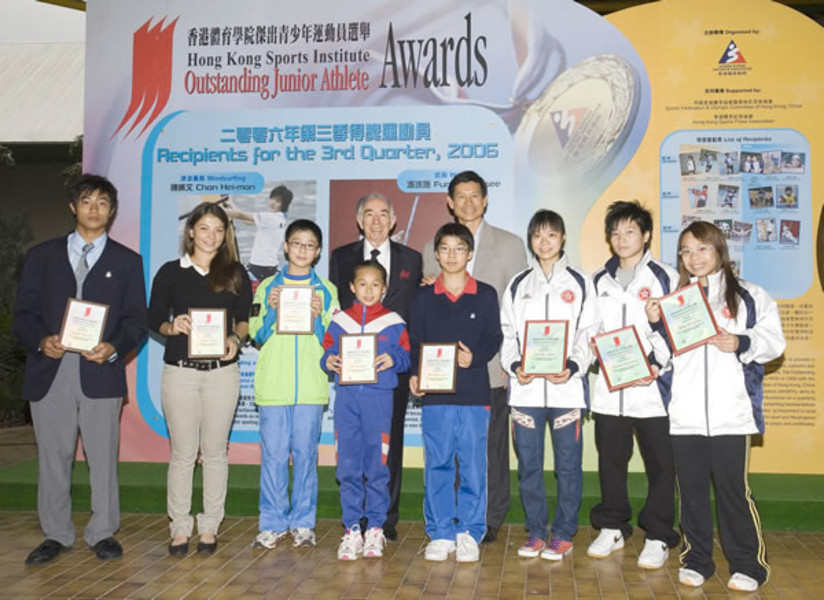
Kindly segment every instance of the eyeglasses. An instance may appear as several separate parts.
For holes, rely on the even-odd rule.
[[[469,251],[469,247],[461,245],[463,246],[452,247],[444,246],[440,246],[438,249],[438,254],[446,255],[453,254],[461,256],[467,254]]]
[[[706,255],[714,251],[714,247],[710,245],[700,245],[693,249],[691,248],[684,248],[680,249],[678,253],[682,258],[689,257],[696,255]]]
[[[288,244],[289,248],[296,251],[301,250],[306,250],[310,252],[314,252],[318,247],[318,245],[313,243],[304,243],[296,241],[289,241]]]

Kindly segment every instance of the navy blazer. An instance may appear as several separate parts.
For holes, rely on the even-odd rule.
[[[422,277],[422,258],[420,253],[402,244],[390,240],[390,261],[391,269],[388,289],[382,303],[387,308],[396,312],[408,323],[412,299],[416,292]],[[331,254],[329,268],[329,278],[338,289],[338,298],[342,309],[349,308],[354,302],[354,296],[349,286],[353,274],[354,266],[364,260],[364,241],[360,240],[335,249]]]
[[[83,393],[90,398],[124,397],[127,393],[124,363],[128,354],[138,346],[147,333],[147,316],[145,286],[142,259],[140,255],[108,237],[104,251],[88,273],[83,286],[83,299],[108,305],[109,309],[103,339],[116,347],[117,360],[100,365],[80,358],[80,380]],[[61,237],[37,245],[27,252],[18,286],[12,331],[28,351],[23,384],[23,399],[31,401],[41,400],[48,391],[58,370],[60,361],[46,357],[39,349],[40,340],[49,335],[59,334],[68,298],[76,297],[77,287],[75,275],[68,258],[67,237]]]

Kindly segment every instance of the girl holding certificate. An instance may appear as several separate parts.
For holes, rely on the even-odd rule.
[[[171,555],[186,555],[195,522],[190,514],[193,470],[199,451],[203,462],[203,513],[197,515],[197,527],[200,537],[197,547],[198,553],[211,554],[216,550],[218,527],[223,518],[228,476],[227,442],[239,396],[238,352],[247,333],[252,297],[250,279],[232,251],[228,216],[218,204],[204,203],[196,207],[187,220],[183,233],[183,256],[162,266],[154,278],[149,309],[150,328],[165,337],[164,368],[161,382],[162,404],[169,432],[171,451],[167,482],[167,508],[171,523],[171,541],[168,548]],[[214,337],[210,327],[222,319],[223,332],[217,337],[224,350],[215,358],[191,358],[209,353],[193,341]],[[189,313],[193,308],[204,318],[195,323]]]
[[[501,353],[502,364],[510,376],[510,398],[513,438],[518,460],[520,494],[525,514],[528,538],[518,551],[520,557],[541,557],[548,560],[559,561],[572,550],[572,540],[577,530],[582,490],[582,420],[587,407],[585,376],[593,357],[587,342],[599,326],[594,290],[589,276],[571,266],[564,251],[565,227],[562,217],[551,210],[538,210],[530,221],[527,234],[530,249],[536,264],[516,275],[504,291],[501,310],[501,323],[504,337]],[[545,431],[548,424],[550,428],[558,491],[558,503],[549,540],[547,504],[543,472]],[[561,355],[555,367],[548,360],[534,360],[546,364],[536,371],[529,369],[527,355],[538,345],[545,348],[544,356]],[[560,338],[560,344],[550,340],[558,328],[566,328],[566,336]],[[539,321],[536,335],[533,325]]]
[[[786,347],[776,302],[760,286],[735,278],[724,236],[716,226],[706,222],[695,222],[682,231],[678,245],[679,289],[697,281],[703,287],[708,305],[720,332],[707,343],[673,356],[672,398],[669,407],[670,430],[681,502],[681,522],[685,544],[678,578],[683,585],[698,587],[713,574],[713,523],[710,499],[710,481],[714,483],[722,548],[730,563],[729,589],[753,592],[768,579],[769,571],[758,513],[746,478],[751,434],[764,432],[762,381],[765,363],[778,358]],[[661,306],[657,299],[647,302],[647,314],[662,341],[670,343],[661,324]],[[667,351],[658,344],[656,348],[659,362],[668,360]]]

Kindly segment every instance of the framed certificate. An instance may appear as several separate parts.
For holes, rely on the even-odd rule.
[[[314,286],[283,286],[280,291],[277,313],[276,330],[278,334],[313,334],[313,321],[311,303],[314,293]]]
[[[420,347],[420,354],[418,376],[418,391],[429,393],[454,393],[456,388],[457,362],[457,355],[458,347],[457,343],[438,344],[434,343],[422,343]]]
[[[101,342],[108,314],[108,305],[72,298],[68,298],[60,332],[60,342],[68,351],[83,352],[90,351]]]
[[[208,358],[222,358],[226,353],[226,309],[201,309],[189,309],[188,314],[191,320],[191,329],[188,339],[188,356],[193,359]]]
[[[338,380],[340,385],[365,384],[377,383],[378,377],[375,362],[377,355],[377,339],[375,334],[341,334],[339,343],[341,362],[341,372]]]
[[[610,392],[625,388],[639,382],[652,380],[653,376],[648,360],[634,325],[595,336],[593,339],[598,360]]]
[[[524,374],[542,376],[560,374],[566,367],[566,352],[569,323],[565,320],[535,320],[525,322],[522,350],[522,369]]]
[[[659,300],[663,321],[675,355],[679,355],[705,343],[718,334],[718,328],[711,310],[708,305],[702,287],[696,282],[663,297]]]

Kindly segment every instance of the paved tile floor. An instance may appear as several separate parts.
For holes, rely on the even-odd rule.
[[[719,572],[700,589],[689,589],[677,584],[678,557],[673,553],[665,569],[644,572],[634,564],[644,540],[636,534],[622,551],[605,560],[593,560],[584,551],[596,532],[583,527],[576,537],[574,554],[558,564],[536,558],[527,560],[517,557],[517,549],[524,539],[521,526],[513,525],[503,528],[498,541],[482,547],[481,561],[477,564],[431,563],[422,558],[426,540],[422,523],[400,523],[398,542],[389,544],[384,559],[363,559],[348,564],[335,560],[341,528],[336,522],[322,521],[317,526],[318,547],[293,549],[288,541],[274,550],[255,550],[250,547],[258,526],[255,517],[230,517],[223,523],[218,550],[212,557],[193,554],[180,558],[167,556],[168,530],[164,515],[125,514],[119,537],[126,551],[123,560],[102,563],[80,542],[50,566],[26,567],[23,562],[27,553],[41,541],[36,515],[29,512],[0,512],[0,597],[23,600],[30,598],[227,598],[280,598],[299,599],[366,598],[486,599],[543,598],[570,599],[781,598],[805,600],[824,597],[824,533],[767,533],[767,539],[772,571],[771,580],[756,594],[728,593],[726,564],[717,547]],[[79,532],[87,516],[74,515]]]

